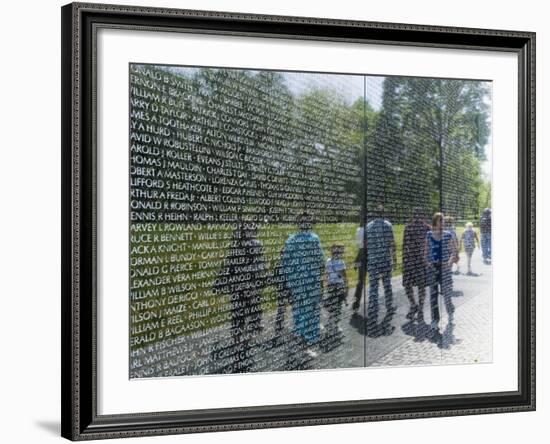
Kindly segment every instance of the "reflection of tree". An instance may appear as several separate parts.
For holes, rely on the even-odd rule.
[[[251,216],[272,221],[292,220],[292,216],[308,207],[321,220],[356,221],[365,196],[369,210],[383,202],[395,222],[405,220],[416,205],[431,211],[441,208],[462,217],[476,218],[482,199],[487,206],[487,185],[482,182],[480,163],[484,158],[483,148],[489,138],[488,87],[484,82],[454,80],[389,77],[384,80],[380,110],[374,110],[362,97],[349,104],[349,88],[355,84],[344,77],[317,74],[315,88],[309,74],[282,74],[278,72],[206,68],[165,69],[149,66],[149,71],[161,73],[177,93],[175,108],[182,112],[177,116],[181,129],[172,132],[172,139],[192,154],[195,165],[200,165],[207,184],[215,186],[218,174],[207,174],[205,163],[199,162],[201,152],[221,162],[219,171],[242,179],[238,186],[243,190],[236,211],[239,215],[253,212]],[[289,184],[300,197],[291,199],[270,189],[267,178],[275,178],[281,186]],[[149,115],[159,127],[165,116],[160,108]],[[289,88],[288,79],[292,77],[302,85],[298,90]],[[163,103],[153,94],[147,100],[151,103]],[[132,72],[135,77],[149,80],[144,73]],[[258,203],[260,198],[272,198],[271,204]],[[243,161],[229,163],[230,155]],[[337,89],[336,80],[341,81],[345,88]],[[205,197],[196,192],[195,201]],[[154,141],[151,146],[163,148]],[[332,208],[323,205],[323,198]],[[139,121],[137,113],[131,120]],[[274,206],[281,211],[272,212]]]
[[[376,205],[380,201],[386,205],[396,219],[406,218],[414,206],[418,206],[432,210],[441,210],[463,217],[475,217],[477,212],[481,179],[481,162],[485,157],[483,149],[489,137],[488,107],[486,100],[489,92],[487,83],[472,81],[391,77],[385,79],[383,86],[382,105],[374,139],[369,145],[368,161],[369,165],[368,191],[371,205]]]
[[[314,89],[300,96],[296,101],[295,128],[295,145],[297,149],[295,154],[300,160],[305,179],[302,185],[302,198],[305,205],[317,197],[326,195],[337,188],[342,199],[353,196],[352,202],[342,206],[343,212],[337,215],[319,203],[315,212],[320,219],[330,221],[336,217],[340,220],[357,221],[357,216],[352,208],[359,205],[358,183],[360,183],[361,171],[357,158],[360,148],[362,115],[358,106],[348,105],[342,94],[330,89]]]

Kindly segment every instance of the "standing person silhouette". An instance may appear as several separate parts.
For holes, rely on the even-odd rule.
[[[428,269],[428,281],[430,288],[430,301],[432,316],[431,329],[434,334],[438,331],[440,318],[439,303],[439,292],[442,294],[444,301],[450,324],[454,324],[454,314],[455,308],[452,301],[451,274],[451,269],[455,252],[455,246],[452,234],[448,231],[444,230],[444,218],[442,213],[438,212],[434,214],[432,222],[432,230],[427,233],[425,245],[425,256]]]
[[[355,267],[358,273],[358,282],[354,294],[354,301],[352,305],[352,309],[355,315],[359,308],[363,293],[366,277],[367,270],[366,263],[367,262],[366,249],[365,226],[359,226],[356,231],[356,243],[358,251],[355,261]]]
[[[315,358],[318,354],[311,349],[319,341],[320,331],[320,307],[322,291],[322,282],[325,266],[325,258],[318,235],[313,232],[313,216],[308,213],[303,213],[299,216],[298,223],[299,231],[289,236],[285,243],[282,258],[282,268],[286,278],[286,284],[290,292],[295,335],[311,358]]]
[[[424,259],[424,250],[426,237],[431,228],[422,218],[422,210],[415,207],[411,220],[405,227],[404,233],[402,257],[403,269],[402,281],[410,306],[409,312],[406,317],[411,321],[415,319],[420,323],[424,322],[423,310],[427,284],[426,279],[426,267]],[[418,302],[415,301],[414,294],[414,287],[418,288]]]
[[[480,243],[476,232],[474,231],[472,222],[467,222],[464,230],[461,236],[460,243],[460,247],[464,246],[465,251],[467,259],[467,266],[468,270],[467,275],[475,275],[475,273],[472,273],[471,267],[471,263],[472,255],[477,243],[478,247]]]
[[[375,213],[375,217],[365,228],[367,268],[369,280],[369,288],[367,314],[367,330],[371,330],[377,325],[379,308],[378,303],[379,282],[381,279],[384,290],[386,312],[386,316],[390,317],[395,313],[396,308],[393,304],[393,297],[391,280],[393,267],[396,265],[396,249],[393,230],[391,223],[384,218],[384,206],[378,205]]]
[[[492,223],[491,219],[492,217],[492,212],[490,208],[485,208],[482,213],[480,220],[481,247],[482,251],[483,260],[485,264],[491,264],[491,235]]]

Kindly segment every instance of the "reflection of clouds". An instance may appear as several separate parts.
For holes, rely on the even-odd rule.
[[[324,155],[326,151],[325,145],[321,143],[316,142],[314,145],[315,148],[319,155]]]
[[[298,96],[320,89],[332,91],[345,100],[348,105],[363,97],[364,93],[364,77],[360,75],[334,74],[329,74],[314,72],[296,72],[274,71],[282,74],[286,84],[293,95]],[[194,75],[201,69],[225,70],[239,71],[239,68],[196,67],[157,65],[155,67],[161,70],[174,74],[190,78]],[[268,70],[243,69],[242,70],[254,75]]]
[[[493,155],[492,150],[492,146],[493,145],[489,144],[484,148],[487,159],[487,161],[481,162],[481,168],[483,175],[485,179],[491,181],[492,179],[492,159]]]
[[[188,78],[192,77],[197,71],[198,73],[199,68],[191,67],[175,66],[159,65],[154,66],[163,71]]]

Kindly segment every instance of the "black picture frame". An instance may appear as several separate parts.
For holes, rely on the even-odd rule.
[[[78,3],[62,6],[61,60],[62,110],[62,304],[62,436],[71,440],[97,439],[277,427],[526,411],[535,410],[535,33],[529,32],[461,28],[314,18],[275,16]],[[95,40],[97,27],[107,27],[254,36],[393,45],[513,52],[518,59],[519,121],[518,158],[519,176],[518,339],[518,391],[459,395],[319,403],[126,414],[102,416],[97,414],[96,345],[96,184],[97,166],[95,162]]]

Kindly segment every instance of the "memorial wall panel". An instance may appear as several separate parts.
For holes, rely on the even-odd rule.
[[[439,350],[454,344],[455,336],[445,337],[444,320],[454,321],[434,313],[436,298],[442,297],[442,307],[451,308],[446,267],[425,263],[460,255],[460,240],[470,245],[455,226],[449,246],[445,227],[438,250],[430,244],[436,213],[452,217],[460,226],[479,221],[484,207],[490,208],[490,179],[484,173],[488,165],[490,84],[486,82],[338,74],[140,64],[129,66],[129,187],[130,271],[129,294],[130,328],[130,378],[361,367],[375,365],[441,364],[449,361]],[[398,349],[411,338],[433,344],[435,348],[423,361],[408,360]],[[490,283],[475,285],[464,283],[469,293],[490,293]],[[490,360],[490,351],[481,350],[476,362]],[[467,349],[458,359],[470,363]]]

